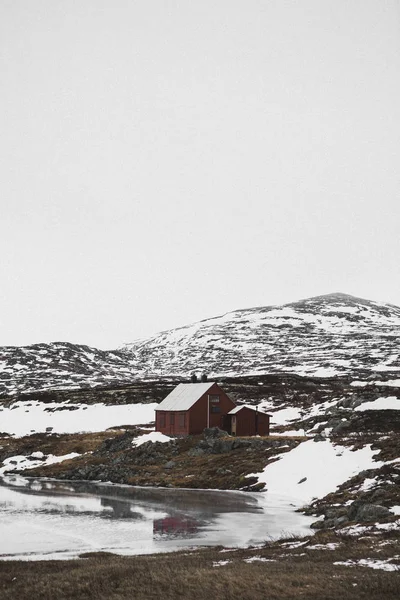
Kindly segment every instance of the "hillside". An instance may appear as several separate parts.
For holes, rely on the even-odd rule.
[[[212,374],[233,375],[237,374],[286,372],[312,376],[329,376],[352,374],[382,373],[399,370],[400,308],[390,305],[365,300],[342,294],[331,294],[284,305],[240,310],[163,333],[138,343],[125,346],[123,350],[132,356],[134,363],[147,374],[181,374],[199,370]]]
[[[240,310],[173,330],[163,332],[153,337],[130,344],[113,351],[102,351],[86,346],[60,342],[19,347],[0,347],[0,396],[7,396],[42,390],[113,387],[147,379],[187,378],[192,371],[208,373],[212,377],[275,373],[289,373],[314,377],[332,377],[367,378],[385,381],[399,374],[400,308],[342,294],[330,294],[280,306],[264,307]]]

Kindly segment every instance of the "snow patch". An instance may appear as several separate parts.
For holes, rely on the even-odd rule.
[[[276,562],[276,560],[274,559],[268,559],[257,555],[249,558],[244,559],[244,562],[248,563],[259,562]]]
[[[75,458],[82,455],[76,453],[72,453],[60,456],[48,455],[45,459],[43,453],[39,452],[35,452],[29,456],[19,455],[7,458],[3,461],[3,465],[0,469],[0,475],[2,475],[9,471],[16,470],[25,470],[47,465],[58,463]],[[42,454],[42,460],[37,456]]]
[[[99,403],[87,405],[83,404],[72,405],[67,403],[39,403],[33,406],[31,402],[16,402],[9,407],[3,409],[1,416],[1,431],[13,436],[20,437],[34,433],[43,433],[47,430],[53,433],[72,433],[104,431],[109,428],[118,426],[143,424],[154,421],[154,413],[157,403],[144,404],[106,405]]]
[[[148,433],[136,438],[132,442],[132,446],[137,447],[147,442],[153,442],[151,443],[157,442],[164,443],[168,442],[173,439],[165,435],[160,432],[153,431],[153,432]]]
[[[352,560],[350,559],[346,561],[338,561],[333,563],[334,565],[345,566],[360,566],[387,571],[396,571],[400,570],[399,565],[395,565],[390,562],[391,559],[386,560],[368,559]]]
[[[368,410],[400,410],[400,399],[394,396],[388,397],[381,397],[373,401],[364,403],[354,409],[355,411],[360,412]]]
[[[384,464],[377,462],[372,459],[379,451],[371,451],[371,444],[355,451],[343,446],[335,446],[328,440],[317,442],[309,440],[300,444],[289,452],[282,455],[280,459],[269,465],[260,473],[254,475],[258,477],[259,482],[265,482],[267,489],[267,493],[279,494],[291,497],[294,503],[299,506],[310,503],[313,499],[321,498],[333,491],[344,482],[361,471],[372,468],[378,468]]]

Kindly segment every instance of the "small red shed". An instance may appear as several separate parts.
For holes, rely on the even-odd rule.
[[[199,383],[180,384],[159,404],[156,410],[156,420],[155,429],[167,435],[183,435],[198,434],[208,427],[218,427],[223,430],[227,430],[230,424],[228,414],[236,405],[216,382],[204,382]]]
[[[254,436],[252,435],[268,436],[270,432],[270,415],[263,412],[252,406],[243,405],[237,406],[228,413],[228,417],[231,419],[230,428],[230,432],[232,435],[243,436]]]

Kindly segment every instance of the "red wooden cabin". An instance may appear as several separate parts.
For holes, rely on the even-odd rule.
[[[240,405],[242,406],[237,406],[228,413],[228,417],[230,417],[230,434],[238,436],[252,436],[257,435],[264,436],[268,436],[270,432],[270,415],[258,410],[252,406]]]
[[[218,427],[233,435],[242,436],[251,436],[255,435],[268,436],[270,429],[270,415],[258,410],[252,406],[241,405],[237,406],[216,382],[204,382],[202,383],[179,384],[158,406],[156,410],[156,430],[168,435],[181,435],[200,434],[207,427]]]
[[[230,411],[235,408],[235,404],[215,381],[199,383],[179,384],[158,406],[156,410],[156,422],[155,429],[167,435],[181,435],[200,434],[206,427],[218,427],[224,430],[229,429],[230,420],[227,416]]]

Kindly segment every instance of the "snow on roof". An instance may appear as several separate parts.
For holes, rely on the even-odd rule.
[[[156,408],[156,410],[179,411],[187,410],[193,406],[197,400],[207,392],[214,384],[214,382],[207,382],[203,383],[199,383],[179,384]]]
[[[246,408],[250,409],[256,412],[259,412],[263,414],[268,414],[261,410],[258,410],[256,407],[243,404],[239,406],[236,406],[235,408],[228,412],[228,414],[232,415],[235,414],[241,410],[241,409]]]
[[[237,413],[238,412],[242,409],[244,408],[248,408],[252,410],[256,410],[254,407],[245,405],[239,405],[241,406],[236,406],[235,408],[228,412],[228,414],[232,415]]]

